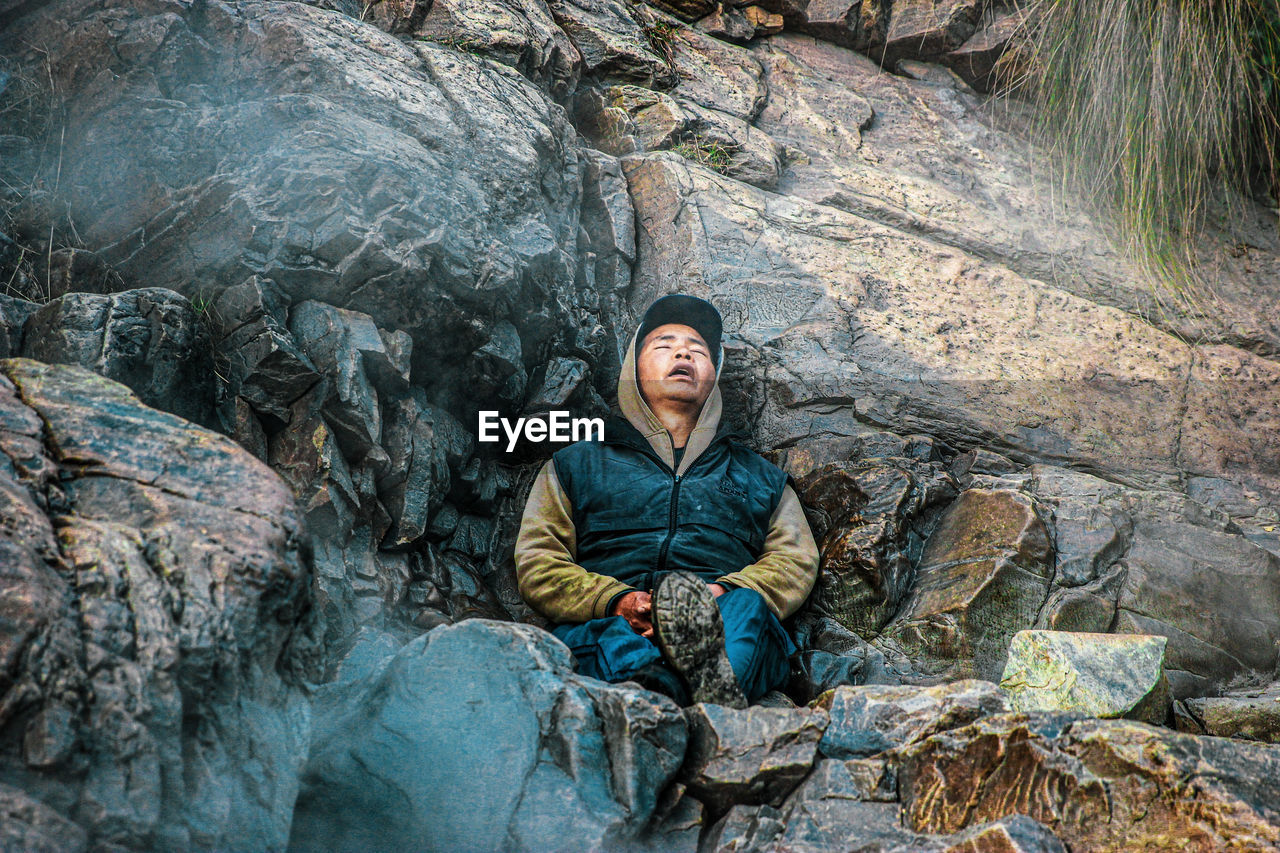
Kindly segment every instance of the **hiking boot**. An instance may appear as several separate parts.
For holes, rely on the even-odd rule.
[[[696,576],[687,572],[674,572],[663,577],[653,596],[653,620],[656,641],[665,658],[687,685],[693,702],[716,704],[739,709],[747,708],[747,701],[732,670],[725,648],[723,623],[714,597],[706,584]]]

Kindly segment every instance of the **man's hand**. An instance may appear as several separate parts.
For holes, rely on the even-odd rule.
[[[719,583],[710,583],[708,587],[714,598],[718,598],[728,590]]]
[[[613,615],[622,616],[635,632],[646,638],[653,638],[651,594],[641,591],[633,591],[620,596],[613,606]]]

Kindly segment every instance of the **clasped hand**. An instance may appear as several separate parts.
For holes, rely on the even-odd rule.
[[[619,597],[613,606],[612,615],[622,616],[634,631],[644,637],[653,639],[652,610],[652,594],[637,590],[625,594]],[[726,591],[724,587],[716,582],[708,585],[713,597],[718,597]]]

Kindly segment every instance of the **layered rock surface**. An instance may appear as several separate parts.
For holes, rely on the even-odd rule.
[[[142,404],[125,387],[79,368],[0,360],[0,492],[5,507],[0,539],[5,579],[0,597],[0,719],[4,725],[3,776],[43,804],[43,808],[6,793],[6,845],[73,849],[86,843],[172,850],[200,847],[281,848],[285,843],[310,727],[310,710],[300,686],[305,667],[300,644],[310,576],[302,558],[303,528],[287,488],[272,472],[226,438]]]

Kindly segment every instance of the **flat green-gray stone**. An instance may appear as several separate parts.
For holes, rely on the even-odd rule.
[[[1163,663],[1167,639],[1161,636],[1025,630],[1014,635],[1000,687],[1005,690],[1015,711],[1071,711],[1102,718],[1128,718],[1159,724],[1165,721],[1170,705],[1170,694]]]

